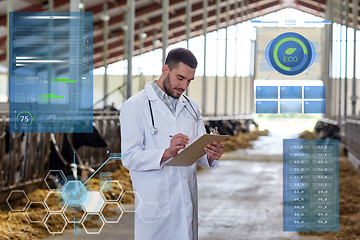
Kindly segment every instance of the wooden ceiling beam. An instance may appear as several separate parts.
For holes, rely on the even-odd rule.
[[[117,40],[116,42],[110,41],[113,43],[110,43],[108,47],[109,51],[110,51],[115,48],[121,48],[123,47],[121,43],[123,42],[123,36],[124,35],[116,36]],[[178,28],[185,28],[184,24],[180,21],[174,21],[173,23],[169,24],[169,33]],[[198,21],[202,21],[202,13],[192,17],[191,22],[193,23]],[[94,48],[94,56],[95,58],[97,54],[101,54],[102,52],[102,46]],[[149,37],[149,38],[152,43],[152,38],[154,37],[152,34],[153,29],[152,30],[145,32]],[[208,13],[208,17],[216,16],[216,12],[217,11],[213,10]],[[156,38],[161,38],[161,32],[156,33]],[[221,10],[222,13],[226,12],[226,8],[224,6]],[[135,39],[136,43],[139,38],[138,34],[135,35]],[[153,28],[155,24],[153,20],[151,21],[153,26]],[[233,10],[235,6],[232,6],[231,10]],[[160,25],[158,26],[161,26],[161,19],[159,23]]]
[[[100,3],[100,4],[92,6],[93,7],[86,8],[86,4],[85,7],[85,11],[88,12],[93,12],[93,15],[95,15],[103,12],[103,3]],[[113,10],[111,9],[122,7],[120,6],[126,5],[126,0],[120,0],[115,2],[113,1],[108,1],[108,10]]]
[[[161,25],[162,19],[160,14],[159,16],[149,19],[148,23],[144,22],[143,28],[144,34],[145,32],[148,36],[152,35],[154,28],[159,30],[161,29]],[[178,22],[177,18],[182,17],[185,13],[185,8],[183,8],[178,10],[173,14],[169,13],[169,20],[170,24],[173,22]],[[94,45],[95,50],[97,46],[102,46],[101,41],[102,43],[103,37],[101,33],[99,34],[95,34],[98,36],[94,36],[94,37],[93,41]],[[192,9],[193,14],[199,13],[201,12],[202,14],[202,2],[198,3],[193,4]],[[116,40],[122,40],[123,36],[115,34],[113,34],[113,37],[110,36],[108,40],[110,42],[114,41],[112,38],[116,38]],[[139,23],[135,24],[135,36],[138,35],[139,31]],[[122,18],[118,17],[114,20],[113,24],[117,24],[118,24],[118,26],[121,19]],[[119,28],[112,30],[116,32],[118,32],[122,31],[120,26]],[[210,10],[216,8],[213,6],[209,6],[208,9]],[[109,35],[111,35],[112,34],[110,32]],[[179,2],[183,2],[181,1],[176,1]],[[175,4],[175,2],[172,3]],[[138,15],[135,16],[138,17]],[[110,24],[111,26],[111,21]]]
[[[123,48],[122,44],[123,42],[123,35],[119,35],[114,37],[116,40],[115,42],[112,38],[109,42],[109,45],[108,49],[109,52],[114,51],[114,48],[116,48],[116,51]],[[179,29],[185,29],[186,26],[180,21],[176,21],[169,25],[169,33],[172,33],[174,31],[179,31]],[[191,22],[196,25],[198,23],[195,23],[201,21],[200,26],[202,23],[202,12],[200,11],[198,15],[192,17]],[[94,58],[95,58],[100,54],[102,54],[102,45],[100,44],[95,44],[99,47],[94,46]],[[212,19],[216,19],[216,9],[214,9],[208,12],[208,22]],[[269,2],[268,4],[258,7],[261,10],[277,5],[276,1],[272,2]],[[152,42],[154,37],[153,34],[153,29],[145,33],[152,39],[148,41]],[[220,15],[226,14],[226,6],[222,5],[224,6],[220,9]],[[230,8],[230,12],[235,12],[235,4],[232,4]],[[160,39],[161,37],[161,32],[157,32],[156,35],[156,39]],[[135,45],[139,44],[138,43],[137,41],[138,39],[138,34],[136,34],[135,37]],[[225,21],[224,17],[221,21]],[[153,19],[151,22],[154,22]],[[160,23],[158,24],[161,24],[161,20]],[[95,43],[95,39],[94,42]]]
[[[44,7],[45,6],[36,4],[16,11],[19,12],[42,12],[44,9]],[[54,7],[59,7],[64,5],[69,4],[70,1],[68,0],[58,0],[54,1]],[[3,15],[1,16],[0,17],[0,25],[2,25],[6,26],[7,20],[7,15]]]
[[[25,1],[32,4],[39,5],[43,5],[43,4],[41,0],[23,0]]]
[[[185,40],[185,28],[180,26],[175,29],[169,29],[170,32],[172,32],[173,37],[169,39],[169,45],[179,41]],[[121,45],[119,48],[119,43],[117,48],[109,49],[109,53],[108,63],[112,63],[123,59],[123,50]],[[196,24],[191,33],[191,37],[198,36],[202,34],[202,17],[198,18],[193,17],[192,22]],[[208,32],[215,31],[216,29],[216,17],[215,13],[209,13],[208,24]],[[94,58],[93,62],[94,68],[102,66],[102,54],[94,54]],[[266,11],[266,8],[262,9],[265,14],[276,11],[280,10],[280,7],[275,7],[278,5],[274,2],[266,7],[271,11]],[[153,50],[152,40],[145,42],[143,52],[149,51]],[[230,16],[230,21],[234,19],[236,14],[238,14],[234,10],[234,6],[232,6],[232,10]],[[140,53],[138,46],[138,41],[135,41],[135,47],[134,56]],[[219,26],[222,28],[226,27],[226,22],[222,21]],[[161,33],[158,33],[157,39],[159,39]],[[254,17],[257,17],[261,15],[254,14]],[[241,20],[237,20],[236,23],[243,21]],[[242,19],[240,15],[239,19]],[[160,48],[161,46],[157,47]]]
[[[138,38],[139,28],[139,18],[144,24],[143,30],[148,36],[144,43],[145,49],[152,50],[153,32],[157,28],[156,39],[161,39],[161,14],[156,14],[156,16],[149,19],[148,14],[161,10],[161,0],[154,0],[148,5],[136,10],[136,16],[137,22],[135,26],[135,48],[134,55],[138,54],[139,36]],[[109,63],[121,60],[123,35],[122,28],[124,20],[123,14],[111,17],[109,24],[111,30],[109,33]],[[177,8],[171,5],[179,4],[184,1],[178,0],[171,0],[170,3],[172,10],[169,14],[169,45],[181,39],[184,40],[185,28],[184,20],[185,12],[185,7]],[[282,0],[275,1],[271,0],[247,0],[247,13],[246,17],[250,17],[249,12],[251,12],[253,17],[269,13],[269,9],[275,9],[279,10],[283,7]],[[292,5],[299,10],[321,17],[325,17],[326,0],[294,0]],[[102,64],[102,42],[103,38],[102,34],[103,22],[98,20],[94,25],[94,68]],[[197,23],[202,20],[202,2],[192,3],[192,20],[194,27],[192,28],[191,37],[201,35],[202,23]],[[109,1],[109,10],[126,5],[126,0],[117,0],[115,1]],[[103,4],[101,3],[86,9],[86,11],[91,11],[95,15],[101,13],[103,9]],[[18,11],[44,11],[43,6],[35,4],[24,9]],[[210,0],[208,10],[209,17],[213,17],[214,10],[216,7],[216,1]],[[63,6],[69,3],[69,0],[56,0],[54,3],[55,7]],[[208,32],[212,31],[214,19],[208,18]],[[352,3],[349,9],[349,25],[352,26]],[[0,25],[6,25],[6,15],[0,16]],[[6,37],[0,39],[0,45],[6,44]],[[221,0],[222,12],[226,4],[226,0]],[[0,54],[0,61],[5,60],[5,54]],[[359,8],[358,21],[360,23],[360,10]],[[232,5],[231,9],[233,9],[234,1],[230,1]],[[28,1],[39,1],[37,0],[25,0]],[[358,25],[360,30],[360,24]]]

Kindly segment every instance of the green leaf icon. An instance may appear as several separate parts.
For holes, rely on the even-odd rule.
[[[290,55],[295,52],[296,48],[288,48],[287,50],[286,48],[285,54]]]

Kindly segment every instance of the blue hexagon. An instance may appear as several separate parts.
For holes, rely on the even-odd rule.
[[[72,207],[76,207],[82,205],[83,203],[86,199],[87,194],[87,190],[86,188],[81,181],[75,180],[71,180],[73,181],[68,181],[62,190],[62,195],[64,196],[64,200],[68,205]]]

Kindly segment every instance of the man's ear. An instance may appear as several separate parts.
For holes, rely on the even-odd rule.
[[[169,74],[170,70],[169,66],[167,65],[163,65],[162,69],[162,73],[165,77],[166,76]]]

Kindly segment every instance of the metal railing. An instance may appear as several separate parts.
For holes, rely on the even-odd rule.
[[[48,162],[50,151],[49,145],[50,137],[50,133],[8,133],[8,126],[9,123],[7,118],[3,117],[0,120],[0,191],[2,191],[42,181],[47,172],[48,166]]]
[[[94,115],[93,120],[97,127],[100,136],[106,140],[107,148],[87,146],[83,146],[75,150],[72,143],[73,134],[69,133],[9,133],[9,119],[4,115],[0,119],[0,193],[9,190],[33,184],[41,184],[48,172],[50,164],[51,142],[55,145],[55,149],[66,169],[74,169],[73,161],[65,160],[61,155],[65,138],[76,152],[78,160],[77,168],[82,170],[81,177],[87,177],[110,157],[107,151],[114,153],[121,153],[121,138],[119,116],[119,111],[94,111]],[[204,118],[205,125],[210,129],[214,124],[225,131],[231,129],[225,134],[236,134],[247,129],[253,116],[219,117],[208,117]],[[117,167],[122,162],[118,161],[106,163],[102,170],[108,169],[116,164]],[[91,138],[91,135],[81,133],[80,137]]]
[[[72,134],[66,133],[9,133],[9,118],[5,115],[0,116],[0,192],[9,190],[28,185],[42,182],[46,176],[49,169],[50,159],[50,143],[52,140],[60,154],[62,150],[64,137],[67,137],[71,143]],[[98,127],[100,136],[104,138],[108,145],[106,148],[82,146],[76,151],[78,156],[82,163],[81,169],[87,169],[85,175],[90,174],[92,169],[97,167],[103,163],[108,158],[107,151],[114,152],[121,152],[120,125],[118,120],[119,112],[114,111],[110,112],[106,111],[101,112],[97,111],[94,114],[94,121]]]
[[[345,122],[344,126],[345,134],[345,139],[342,141],[345,143],[347,150],[349,159],[359,170],[360,168],[360,120],[358,119],[347,119]]]

